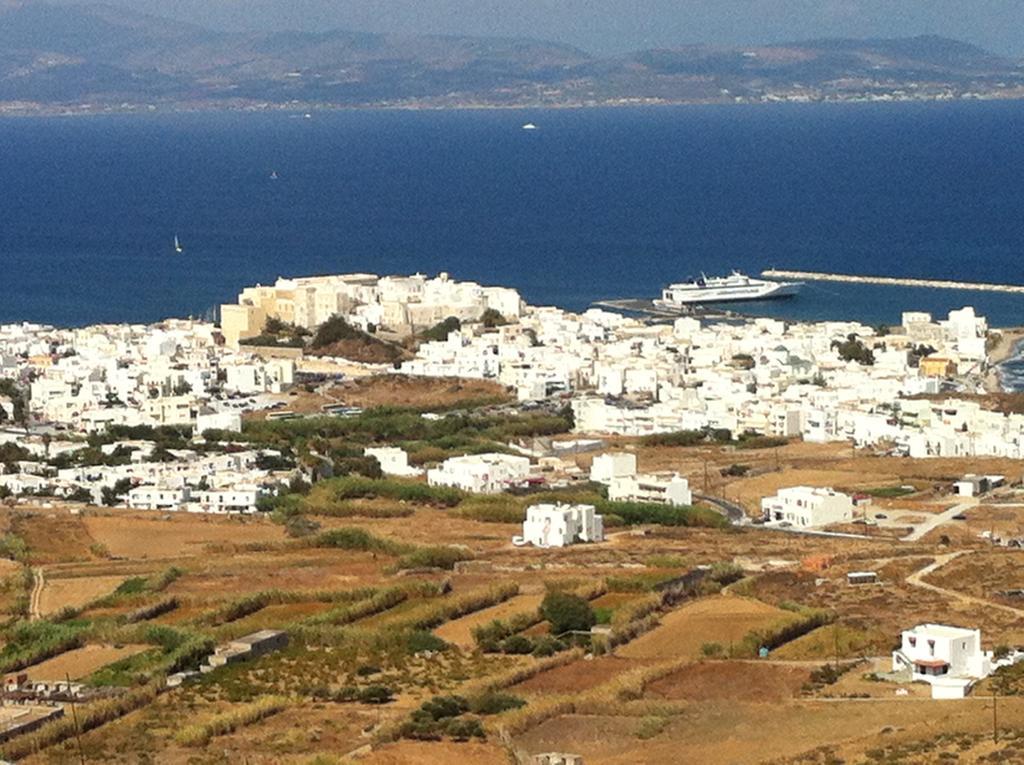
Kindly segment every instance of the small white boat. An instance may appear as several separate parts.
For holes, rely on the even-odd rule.
[[[277,170],[271,172],[270,179],[273,180],[277,180],[279,177],[276,171]]]
[[[175,235],[174,240],[174,249],[177,254],[183,253],[183,248],[180,243],[179,239],[177,235]]]
[[[525,123],[522,127],[523,130],[538,130],[537,126],[533,123]]]

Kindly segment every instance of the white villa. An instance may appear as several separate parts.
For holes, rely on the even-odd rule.
[[[982,651],[980,630],[935,624],[923,624],[902,632],[900,648],[892,653],[893,672],[910,670],[913,681],[927,682],[931,687],[933,699],[959,699],[966,696],[975,682],[988,676],[999,666],[1009,665],[1024,657],[1015,653],[1005,659],[994,661],[992,651]]]
[[[495,494],[512,487],[524,484],[531,474],[530,460],[526,457],[494,453],[476,455],[468,455],[450,458],[437,467],[427,471],[428,484],[432,486],[449,486],[473,493]]]
[[[523,524],[523,541],[538,547],[561,547],[580,542],[603,542],[603,518],[595,513],[595,507],[591,505],[540,504],[527,508],[527,517]]]
[[[795,527],[815,528],[840,523],[853,521],[855,503],[850,496],[829,488],[815,488],[804,486],[781,488],[776,495],[762,499],[762,509],[765,519],[770,523],[788,523]]]

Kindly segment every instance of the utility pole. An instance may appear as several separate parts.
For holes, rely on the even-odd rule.
[[[81,765],[85,765],[86,761],[81,738],[81,729],[77,715],[77,712],[73,694],[71,690],[71,685],[69,673],[66,673],[66,678],[71,709],[80,763]]]
[[[992,707],[993,717],[993,742],[998,744],[998,721],[997,710],[998,688],[994,682],[993,684],[993,694],[992,699],[993,703]]]
[[[838,672],[839,666],[839,645],[838,624],[838,620],[833,622],[834,663],[836,671]]]
[[[708,474],[708,468],[707,457],[703,457],[704,481],[704,486],[703,484],[704,493],[707,494],[708,492],[709,479]]]

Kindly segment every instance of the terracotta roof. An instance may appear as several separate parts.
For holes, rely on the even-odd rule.
[[[931,660],[917,659],[913,661],[916,666],[931,667],[941,667],[948,666],[948,662],[940,660]]]

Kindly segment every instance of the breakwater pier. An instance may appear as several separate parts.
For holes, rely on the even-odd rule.
[[[812,281],[823,281],[927,288],[1024,294],[1024,285],[1015,285],[978,282],[965,282],[950,280],[944,280],[874,276],[864,276],[804,271],[770,269],[762,272],[762,276],[766,278],[798,279]]]

